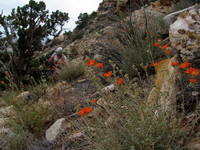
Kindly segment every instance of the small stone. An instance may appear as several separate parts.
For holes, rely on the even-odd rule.
[[[110,85],[105,87],[101,90],[102,93],[111,92],[115,90],[115,85],[113,84]]]
[[[47,141],[51,142],[55,142],[59,135],[61,135],[64,131],[65,133],[66,129],[71,127],[71,124],[67,123],[65,118],[62,118],[58,120],[47,130],[46,129],[46,134],[45,136],[47,140]]]

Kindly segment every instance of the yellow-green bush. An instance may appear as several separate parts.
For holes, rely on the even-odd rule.
[[[83,75],[84,75],[85,71],[85,66],[83,64],[79,63],[79,64],[70,63],[66,65],[65,65],[58,74],[57,78],[60,80],[64,80],[70,82],[71,82]]]

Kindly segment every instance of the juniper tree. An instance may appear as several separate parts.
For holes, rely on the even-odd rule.
[[[8,46],[12,48],[13,52],[11,55],[11,60],[4,62],[1,61],[0,66],[3,62],[5,66],[6,65],[8,70],[12,73],[14,82],[19,86],[22,80],[30,73],[32,68],[31,63],[33,59],[34,53],[42,50],[42,41],[46,39],[47,37],[51,36],[55,37],[61,34],[64,26],[67,22],[69,18],[67,13],[61,12],[58,10],[54,12],[50,13],[46,8],[45,3],[41,1],[37,2],[33,0],[30,0],[29,3],[21,7],[18,6],[17,8],[12,10],[11,14],[7,16],[3,15],[3,13],[0,14],[0,27],[3,28],[3,34],[2,38],[5,39],[8,44]]]

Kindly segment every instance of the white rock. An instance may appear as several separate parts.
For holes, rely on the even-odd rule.
[[[177,19],[174,23],[170,25],[169,34],[170,41],[172,45],[172,46],[176,48],[176,50],[180,51],[180,55],[182,60],[185,61],[194,61],[199,58],[200,52],[200,47],[199,43],[200,37],[200,15],[199,13],[200,9],[200,5],[196,5],[192,7],[185,10],[180,13]]]
[[[107,92],[111,92],[115,90],[115,86],[116,85],[112,84],[108,86],[103,88],[101,91],[102,93]]]
[[[46,136],[47,141],[52,142],[56,141],[57,137],[62,133],[68,128],[70,127],[70,124],[67,124],[66,119],[64,118],[62,118],[58,120],[47,130],[46,131],[45,138]]]
[[[192,7],[186,8],[185,9],[175,12],[171,13],[167,15],[163,18],[166,24],[169,25],[170,25],[175,22],[180,13],[184,12],[185,11],[193,9],[195,6],[190,6]]]

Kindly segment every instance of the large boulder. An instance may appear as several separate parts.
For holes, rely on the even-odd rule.
[[[198,73],[200,68],[199,64],[200,64],[200,23],[200,5],[196,5],[195,7],[191,9],[187,9],[187,10],[179,14],[179,15],[176,21],[170,26],[169,33],[171,44],[178,52],[178,56],[180,60],[180,62],[190,62],[192,68],[189,69],[191,69],[195,68],[197,71],[197,75],[193,75],[189,73],[182,69],[182,75],[181,73],[182,78],[181,89],[177,94],[177,103],[185,106],[184,107],[184,108],[180,106],[178,110],[182,111],[184,109],[185,113],[190,112],[195,110],[197,102],[198,101],[200,97],[200,92],[199,79]],[[196,80],[195,83],[191,83],[192,81],[190,80]]]
[[[168,26],[174,23],[177,19],[177,18],[180,14],[181,13],[195,8],[195,6],[191,6],[191,7],[183,9],[183,10],[178,11],[171,13],[167,15],[163,18],[165,22]]]
[[[132,13],[131,18],[131,20],[135,23],[136,27],[143,29],[145,29],[146,25],[147,22],[148,26],[156,25],[155,22],[156,20],[157,22],[158,18],[163,18],[164,16],[164,14],[160,12],[156,11],[152,9],[139,9],[141,10],[137,10]],[[127,20],[130,19],[130,17],[128,17]]]
[[[200,6],[196,5],[193,9],[187,9],[180,13],[176,21],[170,26],[169,33],[169,37],[171,44],[178,52],[176,56],[172,58],[168,61],[166,60],[160,63],[156,68],[157,72],[156,83],[156,88],[153,88],[148,99],[148,103],[156,103],[160,104],[163,110],[172,112],[172,111],[176,110],[180,112],[184,111],[184,112],[188,113],[195,110],[195,108],[197,101],[200,97],[200,91],[199,82],[197,79],[197,83],[193,84],[189,83],[189,79],[194,78],[199,79],[199,77],[186,74],[186,71],[178,66],[175,67],[171,65],[173,61],[174,62],[182,63],[183,62],[190,62],[192,67],[196,69],[200,69],[200,58],[199,60],[200,52]]]
[[[181,59],[184,61],[199,62],[200,64],[200,58],[199,60],[200,52],[200,23],[199,25],[200,19],[200,5],[196,5],[193,9],[190,9],[185,11],[181,13],[180,14],[177,19],[170,27],[169,32],[170,40],[173,46],[179,51]]]

